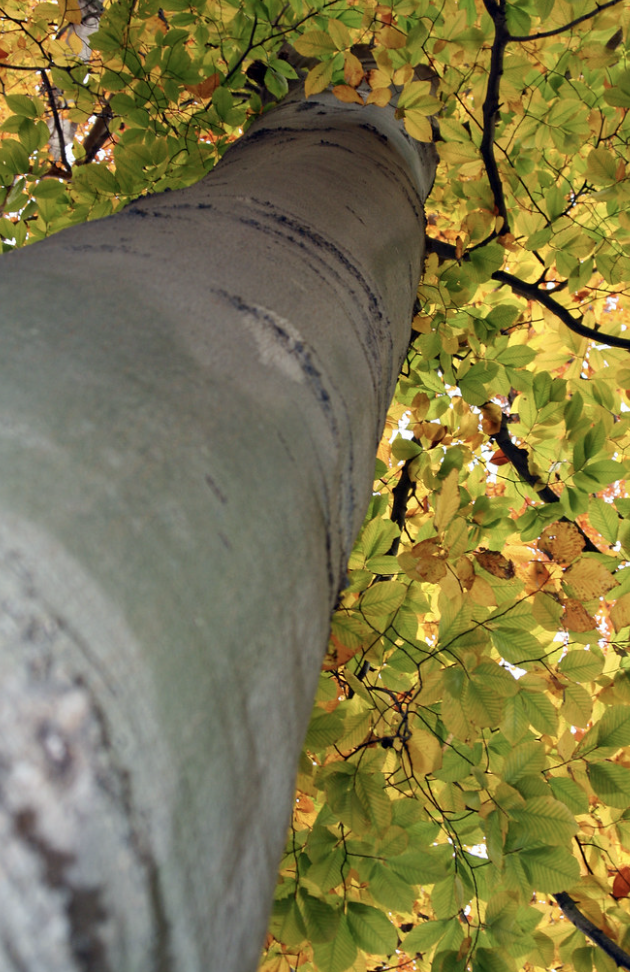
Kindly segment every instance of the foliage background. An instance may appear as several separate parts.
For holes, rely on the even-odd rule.
[[[539,969],[611,972],[630,949],[630,654],[630,498],[626,491],[630,454],[628,137],[630,132],[629,4],[616,0],[596,6],[589,0],[330,2],[239,0],[49,0],[0,0],[0,238],[4,252],[85,220],[107,216],[139,195],[185,186],[209,171],[250,120],[304,79],[309,94],[330,86],[341,101],[384,105],[397,96],[397,112],[412,137],[436,141],[441,163],[427,210],[429,249],[409,350],[377,460],[374,493],[332,624],[331,640],[300,768],[294,812],[261,969],[265,972],[417,969],[421,972],[504,972]],[[603,933],[599,949],[566,918],[572,904]]]

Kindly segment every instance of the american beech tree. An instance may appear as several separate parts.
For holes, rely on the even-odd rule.
[[[627,155],[630,97],[627,3],[582,0],[339,2],[69,0],[42,3],[2,0],[0,7],[1,130],[0,391],[2,599],[0,955],[7,970],[201,970],[334,972],[402,969],[441,972],[630,968],[630,692],[628,650],[630,615],[628,286],[630,282]]]

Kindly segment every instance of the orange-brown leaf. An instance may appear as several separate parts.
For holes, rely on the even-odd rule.
[[[630,866],[624,866],[618,870],[613,883],[612,894],[617,899],[630,896]]]
[[[333,86],[332,92],[337,99],[345,103],[357,103],[363,105],[364,103],[362,96],[351,86],[346,84]]]
[[[217,73],[213,73],[207,77],[204,81],[194,85],[185,85],[186,90],[204,100],[210,98],[215,90],[221,85],[221,76]]]
[[[489,435],[493,435],[499,432],[501,428],[503,413],[501,407],[495,403],[489,402],[481,406],[482,417],[482,429]]]
[[[322,667],[324,671],[328,671],[335,670],[349,661],[356,653],[362,649],[361,644],[351,649],[342,642],[333,634],[331,634],[328,650]]]
[[[344,78],[347,84],[355,88],[362,82],[364,75],[364,71],[361,62],[357,56],[348,51],[344,55]]]
[[[596,620],[589,614],[580,601],[573,599],[568,599],[564,604],[564,611],[562,619],[563,624],[566,630],[574,632],[583,632],[590,631],[596,628]]]
[[[396,28],[391,26],[386,26],[378,32],[377,39],[385,48],[392,49],[398,49],[402,48],[406,45],[407,41],[406,35]]]
[[[514,575],[514,566],[512,561],[506,559],[501,553],[493,551],[484,550],[474,553],[475,558],[481,567],[493,576],[502,579],[511,579]]]
[[[375,104],[380,107],[383,107],[388,104],[391,99],[391,91],[389,87],[383,87],[379,88],[374,88],[369,94],[366,100],[366,104]]]
[[[493,465],[500,466],[507,464],[509,464],[510,460],[504,453],[501,449],[497,449],[490,458],[490,461]]]

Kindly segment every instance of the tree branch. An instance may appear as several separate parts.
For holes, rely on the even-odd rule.
[[[77,166],[91,163],[110,136],[108,121],[112,119],[113,113],[108,103],[106,103],[103,108],[100,115],[97,115],[94,123],[84,139],[82,145],[85,152],[85,156],[76,162]]]
[[[600,929],[585,916],[581,913],[573,899],[565,892],[559,892],[553,896],[567,919],[577,928],[590,938],[597,946],[614,960],[619,967],[630,970],[630,956],[614,942]]]
[[[59,152],[62,163],[65,169],[69,173],[72,171],[71,166],[67,158],[65,141],[62,124],[57,109],[55,93],[51,85],[45,70],[41,70],[41,76],[53,117],[54,128],[59,141]]]
[[[510,232],[509,221],[502,182],[499,173],[494,150],[495,133],[500,104],[499,98],[505,48],[510,39],[507,27],[504,2],[498,3],[488,0],[485,5],[494,23],[495,33],[492,45],[491,59],[485,98],[482,109],[483,115],[483,135],[480,148],[480,152],[485,165],[497,212],[503,221],[501,233]]]
[[[557,316],[570,330],[579,335],[602,344],[630,351],[630,339],[607,334],[597,329],[591,328],[574,318],[569,310],[556,301],[548,291],[541,289],[535,284],[528,283],[515,276],[499,269],[492,274],[492,279],[510,286],[514,292],[531,300],[537,301]]]
[[[523,42],[541,39],[557,35],[563,33],[582,22],[592,18],[602,11],[608,8],[616,5],[622,2],[622,0],[610,0],[602,4],[598,4],[595,9],[579,17],[559,28],[530,35],[510,35],[508,41]]]
[[[505,271],[499,270],[492,273],[491,278],[510,287],[514,293],[541,304],[553,313],[573,332],[597,343],[630,351],[630,339],[608,334],[598,329],[589,327],[578,320],[562,305],[552,295],[567,286],[564,281],[554,287],[553,291],[543,290],[538,284],[525,282],[518,277]],[[453,245],[427,236],[426,245],[426,253],[437,253],[440,262],[448,260],[458,261],[456,249]],[[462,259],[468,258],[465,253]]]
[[[502,451],[522,480],[532,487],[543,501],[550,504],[559,502],[559,497],[550,487],[543,484],[541,478],[529,470],[529,455],[527,450],[515,444],[509,434],[507,426],[507,418],[504,414],[502,418],[500,431],[489,436]],[[576,522],[575,524],[584,541],[584,550],[596,553],[602,553]],[[560,518],[562,522],[573,522],[564,516]]]

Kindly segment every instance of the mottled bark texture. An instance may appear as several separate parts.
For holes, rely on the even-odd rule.
[[[0,969],[18,972],[250,972],[257,964],[291,807],[296,766],[328,633],[329,618],[370,493],[376,444],[405,349],[423,251],[423,202],[432,182],[434,150],[410,142],[389,110],[343,105],[326,94],[305,102],[289,101],[259,121],[206,180],[191,189],[142,199],[115,217],[71,230],[0,260],[0,601]]]

